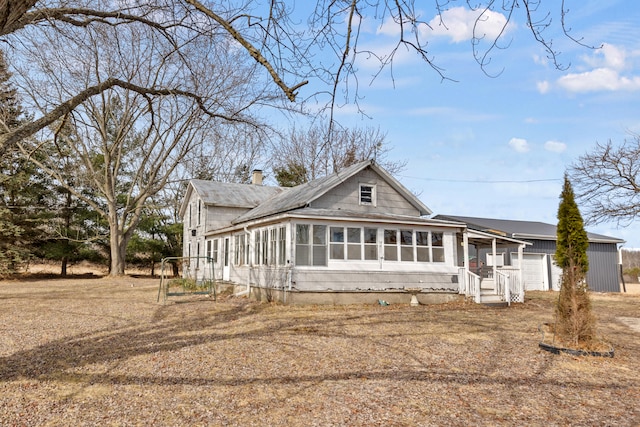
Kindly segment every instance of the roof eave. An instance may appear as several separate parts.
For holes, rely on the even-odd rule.
[[[189,201],[191,197],[191,193],[194,191],[194,187],[190,181],[187,186],[187,190],[184,197],[179,210],[178,215],[179,213],[179,218],[183,218]]]
[[[370,165],[373,170],[377,173],[383,176],[387,182],[418,210],[421,216],[427,216],[433,213],[431,209],[429,208],[412,193],[401,183],[395,178],[385,170],[377,165],[374,161],[370,161]]]

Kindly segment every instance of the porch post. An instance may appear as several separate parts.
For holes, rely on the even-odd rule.
[[[519,245],[518,248],[518,257],[519,261],[518,278],[518,292],[521,299],[520,303],[521,302],[524,302],[524,287],[522,270],[523,260],[523,252],[525,245]]]
[[[492,247],[493,267],[493,273],[494,283],[497,283],[497,238],[494,237],[492,240]]]
[[[469,256],[469,246],[468,231],[466,228],[463,232],[463,257],[464,277],[458,279],[464,281],[464,292],[467,296],[469,291],[469,286],[467,282],[469,275],[469,261],[470,263]]]

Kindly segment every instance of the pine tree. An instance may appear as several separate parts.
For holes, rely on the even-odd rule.
[[[557,246],[555,257],[555,262],[563,270],[560,293],[556,307],[556,335],[564,342],[577,348],[582,347],[589,349],[595,344],[595,318],[592,313],[587,283],[585,279],[588,268],[587,248],[589,244],[582,217],[575,201],[574,191],[568,178],[565,174],[563,190],[560,197],[561,201],[558,209]]]
[[[28,260],[29,252],[25,244],[33,232],[25,206],[22,202],[32,189],[30,185],[33,171],[25,163],[15,150],[7,150],[0,159],[0,275],[12,273]],[[0,134],[5,133],[18,126],[23,118],[23,112],[15,89],[10,84],[11,74],[8,70],[3,51],[0,50]]]

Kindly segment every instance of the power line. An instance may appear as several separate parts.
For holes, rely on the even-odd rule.
[[[559,178],[540,179],[524,180],[482,180],[478,179],[472,180],[467,180],[445,179],[439,178],[417,177],[410,176],[404,175],[399,175],[400,177],[425,181],[441,182],[450,183],[467,183],[490,184],[509,184],[526,183],[549,182],[560,182],[563,180]]]

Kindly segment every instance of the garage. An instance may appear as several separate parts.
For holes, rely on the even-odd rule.
[[[529,221],[438,215],[436,219],[460,222],[466,224],[469,230],[490,233],[495,235],[529,243],[524,253],[523,262],[525,290],[559,290],[562,270],[553,263],[553,258],[557,248],[556,242],[557,236],[556,225],[533,221]],[[620,284],[619,245],[623,244],[625,240],[586,231],[589,242],[587,253],[590,268],[586,273],[586,278],[590,291],[603,292],[620,292]],[[505,257],[505,261],[510,261],[513,267],[518,265],[518,256],[513,249],[507,247],[505,251],[511,255]],[[485,259],[484,254],[492,251],[484,249],[477,259]]]
[[[546,254],[530,253],[524,253],[523,255],[522,274],[525,291],[542,290],[549,290],[547,279],[547,263]],[[517,254],[513,253],[512,256],[512,265],[519,268],[519,262]]]

